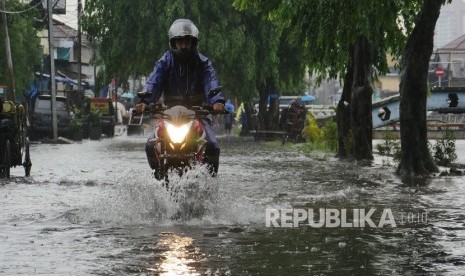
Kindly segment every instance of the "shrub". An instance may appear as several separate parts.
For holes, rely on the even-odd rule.
[[[89,113],[88,118],[90,126],[100,126],[101,124],[101,111],[98,109],[91,109]]]
[[[391,156],[396,162],[400,161],[400,155],[401,151],[400,142],[396,139],[395,135],[390,132],[385,132],[383,139],[383,142],[379,144],[376,145],[378,151],[380,155],[387,156]]]
[[[327,146],[331,151],[335,151],[337,150],[338,140],[338,131],[336,122],[332,121],[328,121],[325,125],[323,129],[323,138]]]
[[[302,137],[308,141],[312,142],[313,143],[318,143],[322,140],[323,136],[323,132],[322,131],[318,126],[315,118],[313,114],[309,113],[307,113],[306,120],[306,124],[302,131]]]
[[[439,139],[436,144],[432,147],[434,152],[433,154],[435,161],[438,165],[445,166],[449,166],[457,157],[455,143],[455,136],[453,130],[446,130],[443,135],[443,138]]]
[[[338,142],[337,131],[337,124],[333,121],[327,122],[323,128],[319,128],[315,118],[313,114],[308,113],[306,119],[306,124],[302,131],[302,136],[307,142],[305,148],[309,151],[317,150],[328,151],[336,151]]]

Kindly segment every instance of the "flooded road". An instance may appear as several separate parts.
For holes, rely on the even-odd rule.
[[[111,140],[89,141],[67,145],[36,144],[31,147],[32,168],[31,177],[25,179],[22,168],[12,169],[12,179],[0,181],[0,275],[343,275],[463,275],[465,270],[465,177],[434,177],[418,185],[404,185],[393,174],[394,168],[377,159],[372,166],[337,161],[330,156],[311,157],[278,149],[272,149],[248,140],[220,140],[222,152],[219,178],[212,179],[207,176],[205,168],[200,167],[180,178],[172,176],[176,194],[166,190],[152,178],[145,159],[144,138],[117,137]]]

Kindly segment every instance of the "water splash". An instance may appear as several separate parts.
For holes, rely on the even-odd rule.
[[[89,208],[81,209],[79,215],[83,221],[90,223],[103,223],[123,225],[136,224],[151,224],[162,225],[185,224],[193,225],[202,224],[233,224],[245,220],[249,222],[256,220],[256,216],[249,218],[243,214],[253,214],[252,209],[257,209],[252,206],[235,202],[236,198],[228,198],[227,193],[223,192],[221,179],[210,177],[206,166],[198,166],[180,176],[175,172],[170,172],[168,187],[165,182],[155,180],[150,172],[146,170],[132,171],[126,176],[121,178],[112,186],[106,186],[104,192],[97,196]]]

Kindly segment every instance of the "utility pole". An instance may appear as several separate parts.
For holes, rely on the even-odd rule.
[[[4,30],[5,39],[4,39],[6,55],[8,70],[9,81],[9,85],[7,91],[7,100],[11,101],[16,102],[15,87],[14,75],[12,58],[11,51],[9,35],[8,30],[7,17],[5,12],[1,12],[1,16],[3,24]],[[0,0],[0,6],[2,10],[2,11],[6,11],[5,7],[5,3],[4,0]]]
[[[80,93],[82,89],[81,85],[82,81],[82,63],[81,50],[82,46],[81,35],[81,17],[82,7],[81,0],[78,0],[78,10],[77,14],[78,18],[77,17],[78,31],[78,50],[77,54],[78,62],[78,89],[79,93]]]
[[[56,141],[58,137],[57,130],[57,124],[56,101],[56,85],[55,74],[54,51],[54,47],[53,42],[54,38],[53,29],[53,5],[52,0],[48,0],[48,16],[49,26],[48,30],[49,36],[49,44],[50,66],[50,70],[51,92],[51,102],[52,124],[53,140]]]

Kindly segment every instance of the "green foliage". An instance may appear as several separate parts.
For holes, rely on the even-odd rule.
[[[324,140],[327,146],[331,151],[335,151],[337,150],[338,140],[338,133],[337,126],[336,122],[332,121],[330,121],[326,123],[324,128],[323,129],[323,134]]]
[[[25,93],[33,78],[34,74],[33,66],[40,63],[40,56],[39,39],[34,28],[35,9],[32,9],[26,12],[18,14],[7,14],[8,29],[13,66],[16,94],[19,101]],[[4,39],[0,44],[0,84],[7,85],[8,75],[8,70]],[[7,11],[24,11],[30,6],[18,0],[7,0],[5,4]],[[3,24],[0,29],[0,37],[5,38]]]
[[[337,124],[332,121],[327,122],[323,128],[319,128],[315,118],[312,113],[308,113],[306,119],[306,124],[302,131],[302,137],[307,140],[307,142],[304,147],[308,151],[318,150],[331,151],[337,151]]]
[[[73,107],[72,110],[74,117],[71,123],[72,128],[77,128],[75,129],[81,128],[85,119],[85,115],[84,110],[79,108]]]
[[[100,110],[96,108],[92,108],[89,113],[88,115],[88,119],[90,126],[100,126],[101,124],[101,112]]]
[[[306,62],[311,72],[320,75],[319,80],[326,78],[337,78],[345,73],[347,62],[349,58],[349,47],[360,36],[367,37],[372,46],[373,63],[376,69],[372,74],[383,74],[388,72],[386,57],[386,52],[390,51],[396,58],[401,54],[406,42],[407,35],[412,31],[414,23],[423,1],[390,1],[364,0],[360,1],[320,0],[274,1],[252,0],[235,0],[233,5],[242,10],[252,10],[262,12],[274,21],[278,22],[281,29],[285,29],[289,33],[294,33],[300,41],[306,56]]]
[[[372,78],[389,73],[385,54],[390,52],[397,61],[402,54],[401,64],[396,65],[402,69],[407,67],[412,71],[422,72],[426,68],[431,54],[427,48],[432,47],[432,34],[440,6],[452,0],[399,0],[389,1],[367,0],[352,1],[330,0],[297,0],[293,1],[235,0],[233,4],[241,9],[259,11],[267,14],[269,18],[278,22],[280,27],[291,33],[297,33],[305,49],[306,61],[310,72],[319,76],[317,82],[325,78],[334,79],[345,75],[348,66],[352,66],[359,61],[350,60],[350,47],[360,38],[366,38],[370,45],[370,56],[364,55],[361,61],[368,65],[373,65]],[[407,72],[404,76],[401,87],[402,101],[401,107],[409,107],[408,103],[416,100],[413,96],[418,90],[410,91],[411,87],[426,87],[426,78],[422,79],[412,75]],[[401,112],[402,121],[412,123],[405,115],[411,112],[421,115],[423,108],[411,109],[405,108],[405,112]],[[414,158],[402,163],[403,169],[398,171],[408,171],[418,166],[412,164],[419,161]],[[347,152],[353,152],[353,134],[343,142]],[[360,80],[360,69],[355,69],[354,78]],[[414,147],[407,147],[403,150],[414,152]],[[415,79],[425,83],[421,84],[415,83]],[[357,146],[361,145],[360,141],[356,141]],[[421,116],[409,116],[414,119]],[[417,39],[423,36],[423,41]],[[420,127],[426,129],[426,125]],[[422,50],[419,45],[424,46]]]
[[[83,129],[85,118],[84,111],[85,110],[74,107],[73,106],[72,110],[74,117],[71,122],[70,133],[70,138],[74,140],[74,141],[78,141],[82,140],[83,134]]]
[[[383,142],[377,145],[376,147],[380,155],[393,157],[393,158],[395,162],[399,162],[400,160],[401,149],[400,142],[395,136],[394,134],[388,131],[384,133]]]
[[[100,78],[100,83],[108,83],[110,79],[118,77],[121,82],[131,76],[147,76],[153,68],[155,62],[168,48],[168,30],[172,22],[178,18],[191,18],[199,29],[199,51],[211,59],[226,93],[244,102],[252,99],[263,85],[271,81],[280,90],[297,90],[302,85],[304,73],[304,61],[302,48],[289,32],[283,32],[275,22],[266,20],[263,14],[252,11],[239,12],[233,8],[231,0],[206,1],[194,0],[153,1],[149,0],[86,0],[82,23],[89,39],[98,48],[98,57],[95,63],[105,65],[105,70]]]
[[[168,17],[161,15],[155,16],[151,13],[154,11],[163,11],[163,1],[142,1],[138,0],[130,1],[112,1],[108,0],[90,1],[86,0],[82,20],[83,30],[87,32],[87,36],[97,49],[99,55],[95,61],[96,64],[105,65],[105,73],[104,82],[116,77],[125,79],[132,75],[136,76],[140,76],[145,74],[153,68],[156,57],[161,55],[168,44],[167,39],[168,22],[163,22],[170,20],[175,14]]]
[[[74,118],[71,123],[71,128],[74,129],[78,129],[82,128],[83,124],[83,119],[81,118]]]
[[[312,142],[313,143],[320,143],[323,137],[323,131],[319,128],[317,124],[316,119],[313,114],[309,113],[307,113],[306,120],[306,124],[303,129],[302,132],[302,137],[308,141]]]
[[[455,143],[455,135],[453,130],[447,130],[444,133],[442,138],[438,140],[436,144],[432,147],[434,154],[433,154],[435,161],[438,165],[445,166],[450,166],[453,161],[457,158]]]

